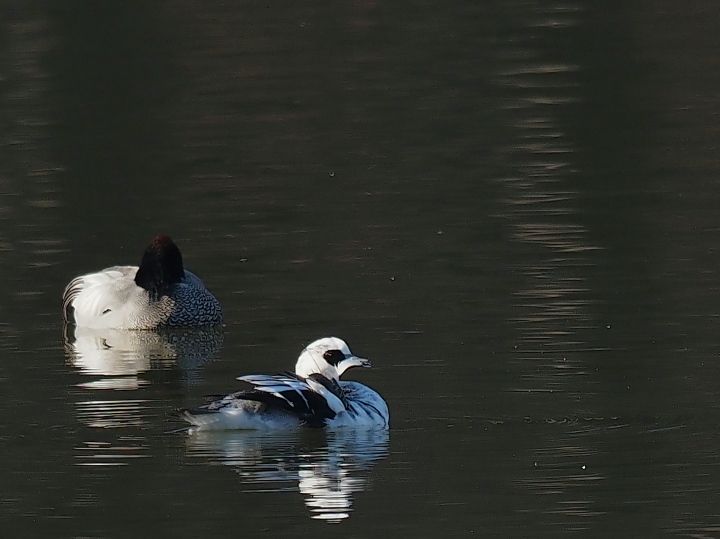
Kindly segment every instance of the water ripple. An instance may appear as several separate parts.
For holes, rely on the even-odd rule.
[[[149,449],[143,442],[144,438],[122,437],[114,444],[109,442],[93,441],[85,441],[79,446],[75,448],[78,452],[76,456],[78,466],[97,466],[101,467],[116,466],[125,466],[132,460],[142,458],[149,458]]]

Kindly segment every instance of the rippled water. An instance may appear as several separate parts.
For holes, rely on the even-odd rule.
[[[87,537],[328,536],[660,536],[714,537],[720,530],[718,316],[718,185],[717,34],[720,11],[709,4],[500,1],[479,2],[419,2],[411,9],[369,2],[327,5],[239,2],[102,4],[29,2],[0,18],[0,450],[0,523],[12,537]],[[375,367],[346,375],[381,392],[391,409],[390,431],[186,434],[173,411],[234,388],[236,375],[290,370],[303,345],[324,335],[338,335]],[[143,333],[73,331],[62,326],[59,295],[72,276],[111,265],[137,263],[145,243],[159,231],[174,236],[190,269],[200,275],[223,304],[227,325],[222,331]]]

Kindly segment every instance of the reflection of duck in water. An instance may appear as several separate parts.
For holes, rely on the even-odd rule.
[[[91,329],[78,327],[71,331],[66,331],[65,340],[65,350],[68,361],[86,375],[106,377],[89,383],[80,384],[84,387],[99,389],[135,389],[147,382],[140,381],[136,375],[159,366],[165,367],[168,361],[182,370],[188,384],[199,383],[199,377],[196,371],[204,364],[214,359],[223,344],[223,334],[221,330],[213,328],[201,329],[180,329],[157,331],[134,331],[110,329]]]
[[[63,294],[63,318],[79,327],[102,329],[106,328],[125,329],[152,329],[162,327],[210,327],[222,324],[222,313],[218,300],[206,289],[199,277],[184,269],[181,252],[171,238],[165,235],[157,235],[146,249],[140,266],[114,266],[95,273],[79,276],[68,284]]]
[[[187,448],[189,456],[219,462],[234,469],[239,474],[246,488],[265,491],[292,492],[300,491],[305,496],[305,503],[313,518],[333,522],[348,518],[352,509],[354,493],[369,490],[369,471],[376,461],[387,457],[389,434],[388,428],[336,429],[323,431],[201,431],[187,438]]]
[[[371,429],[339,429],[329,432],[327,452],[322,458],[308,459],[300,465],[298,486],[301,493],[306,496],[305,503],[311,513],[312,518],[335,522],[348,517],[352,507],[352,493],[369,489],[367,475],[359,472],[368,469],[377,460],[386,457],[389,434],[387,429],[369,428]]]
[[[238,378],[251,386],[247,389],[230,394],[196,409],[182,410],[182,417],[200,430],[293,428],[305,425],[316,427],[360,427],[375,426],[386,427],[390,418],[387,405],[380,395],[366,386],[356,382],[340,381],[340,376],[349,368],[358,366],[370,367],[370,361],[353,355],[344,341],[334,337],[319,339],[307,346],[299,356],[294,373],[278,375],[246,375]]]

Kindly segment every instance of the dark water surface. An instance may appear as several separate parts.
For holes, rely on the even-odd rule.
[[[0,35],[0,526],[7,537],[117,538],[134,537],[558,537],[720,536],[720,310],[720,156],[720,7],[703,2],[496,1],[423,1],[398,6],[374,2],[25,2],[2,10]],[[347,374],[384,394],[392,412],[390,432],[166,434],[177,426],[171,410],[199,403],[203,395],[233,390],[235,375],[291,369],[302,346],[324,335],[337,335],[374,362],[374,370]],[[165,335],[83,335],[65,345],[58,298],[72,276],[111,265],[137,263],[145,243],[160,231],[171,234],[183,250],[187,267],[199,274],[224,305],[227,325],[222,332],[184,332]]]

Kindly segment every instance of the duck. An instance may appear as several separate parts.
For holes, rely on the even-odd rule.
[[[325,337],[311,343],[302,350],[295,365],[295,371],[276,375],[253,374],[237,377],[248,387],[224,396],[211,396],[208,403],[193,409],[180,410],[180,417],[192,425],[190,429],[196,431],[246,429],[254,430],[302,428],[375,427],[386,428],[389,424],[389,411],[386,401],[373,389],[354,381],[341,381],[340,377],[349,369],[355,367],[370,368],[372,363],[367,359],[353,355],[345,341],[336,337]]]
[[[158,234],[144,250],[140,266],[115,266],[74,278],[63,291],[62,308],[64,321],[77,327],[96,329],[140,330],[164,328],[186,328],[217,327],[223,324],[222,310],[219,302],[205,286],[199,277],[184,268],[182,255],[176,243],[167,234]]]

